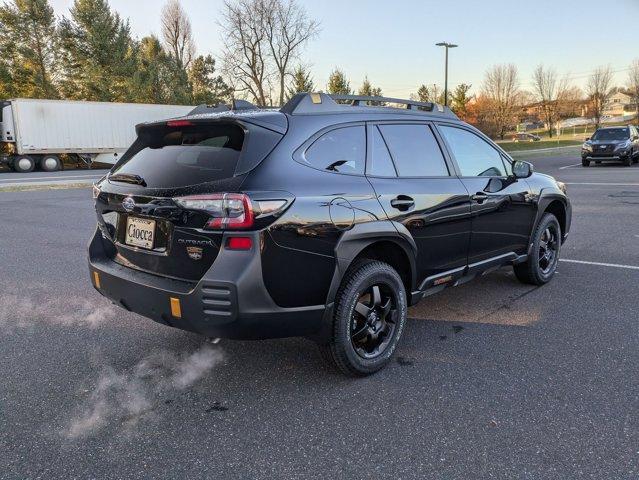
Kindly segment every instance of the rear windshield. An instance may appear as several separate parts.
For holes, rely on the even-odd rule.
[[[124,162],[112,171],[110,175],[125,174],[140,177],[149,188],[170,188],[178,186],[187,186],[220,180],[234,176],[244,141],[244,132],[239,126],[231,124],[195,124],[190,126],[170,127],[164,125],[152,127],[142,130],[136,143],[126,155]]]
[[[609,140],[624,140],[629,138],[629,132],[628,128],[617,128],[615,129],[606,129],[598,130],[592,135],[592,140],[604,141]]]

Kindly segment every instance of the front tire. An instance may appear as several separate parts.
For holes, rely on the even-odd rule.
[[[533,244],[531,254],[526,262],[514,266],[514,271],[517,278],[523,283],[540,286],[549,282],[555,274],[559,260],[562,234],[560,225],[556,217],[550,213],[545,213],[537,226],[533,235]]]
[[[582,157],[582,166],[585,167],[589,167],[590,165],[590,161],[586,159],[583,159]]]
[[[622,161],[624,166],[628,167],[632,166],[633,162],[631,153],[630,155],[629,153]]]
[[[389,265],[380,261],[366,260],[349,269],[343,280],[337,295],[332,328],[332,336],[329,342],[320,346],[322,356],[340,371],[348,376],[367,376],[383,368],[390,360],[400,339],[407,318],[407,303],[405,287],[399,274]]]

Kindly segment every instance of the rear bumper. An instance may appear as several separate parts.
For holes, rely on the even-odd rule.
[[[199,282],[194,283],[157,276],[125,267],[111,260],[106,254],[101,232],[97,228],[89,247],[89,265],[92,283],[98,292],[125,309],[142,315],[162,324],[212,337],[239,339],[260,339],[299,336],[313,337],[320,333],[325,316],[329,310],[323,305],[293,308],[282,308],[275,304],[264,286],[261,270],[261,256],[254,251],[230,251],[223,248],[210,269]],[[260,245],[259,233],[255,233],[254,245]]]

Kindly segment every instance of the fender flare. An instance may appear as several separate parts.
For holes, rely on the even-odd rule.
[[[417,246],[412,236],[404,225],[388,220],[375,221],[357,224],[342,235],[335,248],[336,267],[327,298],[327,305],[332,304],[343,277],[355,258],[366,248],[374,243],[382,241],[389,241],[401,248],[408,258],[410,266],[410,288],[414,288],[416,281],[416,268]]]
[[[530,232],[528,253],[530,254],[530,250],[532,246],[532,236],[546,210],[551,203],[556,200],[560,201],[564,208],[566,216],[566,222],[568,226],[570,220],[568,217],[570,213],[566,197],[561,190],[550,187],[541,189],[537,201],[537,208],[535,218]],[[566,234],[562,231],[562,235]]]

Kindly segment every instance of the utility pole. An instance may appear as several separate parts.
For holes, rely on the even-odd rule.
[[[454,48],[458,47],[458,45],[445,42],[440,42],[435,45],[445,47],[445,76],[444,99],[444,105],[447,106],[448,104],[448,51],[450,48]]]

